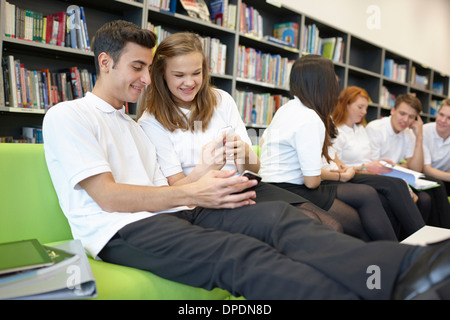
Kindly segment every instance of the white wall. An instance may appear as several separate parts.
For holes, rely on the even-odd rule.
[[[445,75],[450,75],[450,0],[308,0],[280,0],[283,5],[346,32],[350,33],[376,45],[383,47],[393,52],[411,59],[426,66],[439,71]],[[379,29],[373,28],[377,26],[373,11],[368,13],[369,6],[375,6],[379,11]]]

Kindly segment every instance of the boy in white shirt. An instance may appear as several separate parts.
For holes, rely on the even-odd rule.
[[[424,173],[429,176],[442,180],[446,184],[447,193],[450,197],[450,99],[445,99],[442,103],[437,115],[435,122],[431,122],[424,125],[423,129],[424,141],[423,139],[424,151],[424,156],[425,160],[424,165]]]
[[[395,105],[391,110],[391,116],[369,122],[366,127],[366,131],[369,137],[372,154],[372,159],[378,159],[387,158],[398,164],[405,160],[401,165],[418,172],[422,172],[424,167],[423,128],[423,122],[420,116],[422,109],[422,104],[418,98],[409,94],[400,95],[396,98]],[[442,182],[437,180],[442,186],[424,191],[431,196],[431,210],[430,217],[427,218],[426,223],[432,225],[441,227],[450,228],[450,206],[447,198],[445,189]],[[427,179],[436,180],[431,177],[427,177]]]
[[[423,122],[420,116],[422,109],[422,105],[419,99],[411,95],[399,95],[396,100],[395,106],[391,109],[391,116],[384,118],[372,121],[366,126],[366,131],[369,137],[372,154],[372,159],[376,160],[386,158],[391,160],[396,163],[400,163],[404,158],[406,161],[406,165],[409,169],[421,172],[423,168]]]

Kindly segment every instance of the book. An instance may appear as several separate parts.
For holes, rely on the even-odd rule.
[[[69,25],[70,27],[71,47],[76,49],[80,49],[84,50],[85,48],[83,42],[83,38],[81,24],[81,14],[80,7],[76,5],[69,5],[66,11],[67,16],[70,20]]]
[[[78,67],[71,67],[70,70],[70,75],[72,87],[74,94],[74,99],[83,97],[83,93],[81,79],[80,70],[79,72]]]
[[[88,33],[86,20],[85,15],[84,7],[80,7],[80,20],[83,32],[84,46],[86,50],[90,51],[90,42]]]
[[[191,18],[199,19],[205,21],[210,22],[210,15],[207,4],[202,0],[180,0],[181,3],[183,7]]]
[[[0,275],[4,276],[0,278],[0,284],[8,282],[4,275],[8,274],[10,275],[17,272],[27,270],[39,268],[46,266],[52,265],[54,262],[48,255],[44,247],[39,242],[37,239],[28,239],[26,240],[15,241],[0,244]]]
[[[321,44],[322,48],[321,49],[321,53],[324,58],[329,58],[327,59],[333,60],[336,43],[336,38],[334,37],[330,37],[332,38],[325,38],[321,39]]]
[[[384,161],[380,161],[381,164],[388,168],[393,169],[388,173],[383,173],[382,175],[394,177],[403,179],[412,187],[417,190],[424,190],[440,186],[437,182],[428,180],[421,178],[426,177],[422,173],[396,165],[392,165]]]
[[[405,239],[400,242],[403,244],[414,245],[419,246],[423,246],[445,240],[450,237],[450,230],[446,228],[443,228],[426,225]]]
[[[278,38],[268,35],[266,35],[262,38],[266,41],[272,42],[279,45],[291,47],[295,47],[294,46],[293,44]]]
[[[10,55],[8,55],[6,60],[7,62],[9,86],[10,92],[9,91],[10,103],[10,107],[14,107],[17,108],[18,106],[18,101],[17,97],[18,95],[16,79],[16,74],[15,67],[14,56]]]
[[[215,0],[210,3],[209,6],[211,21],[216,24],[222,26],[226,26],[228,22],[227,22],[228,0]]]
[[[228,7],[227,21],[226,26],[231,29],[234,30],[236,29],[237,9],[237,5],[235,4],[229,4]]]
[[[52,247],[44,246],[47,254],[51,259],[53,264],[49,266],[14,274],[0,281],[0,299],[13,299],[28,300],[32,299],[36,300],[41,299],[74,299],[91,298],[97,296],[96,283],[86,255],[82,246],[80,240],[72,240]]]
[[[298,36],[299,28],[298,23],[294,22],[283,22],[285,23],[280,23],[274,24],[273,29],[273,36],[289,43],[294,47],[297,47],[298,40]]]

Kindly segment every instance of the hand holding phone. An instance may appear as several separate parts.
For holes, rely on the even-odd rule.
[[[245,170],[241,175],[241,176],[245,176],[249,179],[254,179],[258,181],[258,183],[261,181],[262,177],[256,173],[253,172],[248,170]]]

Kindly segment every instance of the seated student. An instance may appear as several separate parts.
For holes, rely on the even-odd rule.
[[[431,122],[424,125],[423,129],[424,161],[424,168],[423,172],[427,175],[441,180],[446,185],[447,195],[450,196],[450,117],[450,99],[445,99],[442,103],[438,111],[435,122]]]
[[[207,61],[204,55],[202,43],[193,32],[174,33],[163,40],[156,49],[151,71],[151,84],[148,88],[143,112],[138,121],[155,147],[162,173],[167,177],[169,185],[178,185],[196,181],[210,170],[235,170],[239,173],[249,170],[255,172],[259,171],[260,163],[251,146],[251,142],[234,100],[227,92],[211,86],[209,76]],[[342,230],[341,225],[327,213],[300,196],[268,184],[261,183],[255,188],[256,194],[255,201],[282,200],[301,208],[306,214],[335,230]],[[228,129],[227,133],[221,129]]]
[[[333,143],[333,148],[336,153],[336,158],[332,161],[341,166],[354,168],[355,172],[360,173],[351,177],[350,182],[357,183],[368,184],[376,189],[381,199],[386,210],[394,222],[399,222],[406,236],[411,234],[424,226],[424,221],[421,214],[410,195],[415,195],[408,186],[407,182],[396,178],[377,175],[381,173],[386,173],[392,170],[380,164],[379,159],[371,159],[370,141],[365,131],[365,116],[367,112],[369,97],[367,91],[359,87],[351,86],[346,88],[340,93],[337,104],[332,114],[333,120],[338,130],[338,134]],[[429,207],[423,213],[424,216],[428,216]],[[384,160],[390,162],[389,158]]]
[[[290,92],[294,98],[277,110],[271,123],[265,131],[261,139],[261,168],[260,173],[264,181],[269,182],[309,199],[318,206],[325,210],[329,211],[336,220],[341,223],[346,233],[359,237],[365,236],[357,233],[361,231],[359,223],[363,225],[363,231],[368,235],[369,240],[382,239],[397,239],[389,219],[375,190],[367,185],[360,185],[356,186],[350,183],[341,183],[342,177],[339,173],[338,182],[322,181],[321,172],[323,155],[329,162],[328,148],[331,144],[331,139],[335,137],[336,131],[331,118],[331,112],[335,105],[338,95],[338,86],[332,62],[320,56],[314,55],[308,55],[298,59],[293,66],[290,77]]]
[[[44,118],[43,126],[45,157],[62,209],[69,221],[74,238],[80,240],[91,255],[109,262],[147,270],[170,280],[207,289],[222,288],[237,296],[241,295],[249,299],[379,299],[450,298],[450,240],[426,247],[403,245],[388,241],[367,243],[323,227],[288,204],[279,201],[253,204],[254,191],[242,191],[256,184],[244,177],[232,177],[233,171],[211,171],[195,182],[180,186],[168,186],[159,168],[154,148],[139,125],[124,112],[124,101],[136,102],[150,80],[149,69],[156,38],[152,32],[125,21],[107,22],[96,32],[93,47],[98,78],[93,90],[80,99],[60,103],[49,109]],[[376,265],[381,270],[380,289],[374,290],[368,286],[368,266]]]
[[[399,164],[415,171],[422,172],[424,163],[423,148],[423,122],[420,116],[422,105],[419,99],[412,95],[406,94],[397,96],[394,107],[391,110],[391,116],[372,121],[365,127],[369,138],[372,155],[371,159],[380,159],[385,158],[389,159],[393,162]],[[420,192],[426,192],[431,198],[431,210],[429,218],[425,222],[428,224],[441,227],[450,228],[450,207],[444,187],[442,186]],[[403,159],[407,162],[401,163]],[[428,175],[426,179],[431,179]]]

